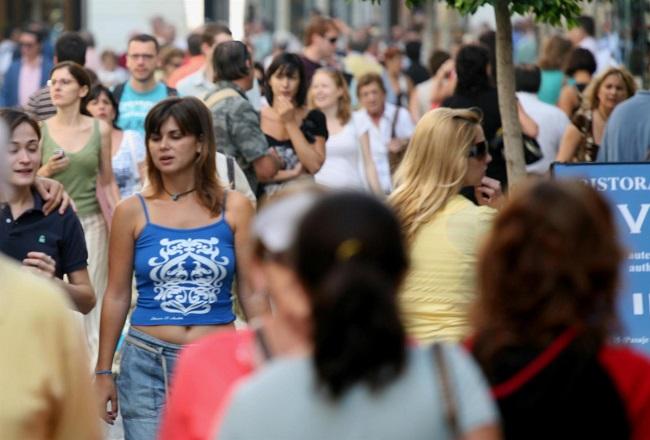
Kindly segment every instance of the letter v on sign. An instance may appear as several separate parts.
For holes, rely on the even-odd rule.
[[[631,234],[640,234],[643,225],[650,209],[650,204],[642,204],[640,211],[635,220],[631,214],[627,204],[618,204],[617,207],[621,213],[629,229]]]

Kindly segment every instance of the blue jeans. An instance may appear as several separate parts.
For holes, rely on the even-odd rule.
[[[169,388],[169,382],[178,356],[182,346],[165,342],[139,331],[130,328],[125,340],[120,367],[120,374],[116,379],[120,412],[123,420],[125,440],[156,440],[160,418]]]

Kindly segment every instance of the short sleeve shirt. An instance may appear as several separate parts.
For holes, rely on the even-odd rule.
[[[116,124],[123,130],[133,130],[137,131],[144,137],[145,133],[144,126],[144,122],[147,114],[153,106],[164,99],[168,96],[168,91],[166,86],[160,82],[151,90],[144,93],[139,93],[132,89],[129,81],[126,81],[124,88],[119,104],[119,117]]]
[[[217,148],[221,153],[234,157],[239,165],[246,175],[252,189],[256,191],[258,183],[253,166],[253,162],[267,154],[268,144],[260,127],[260,117],[239,87],[232,82],[224,81],[217,81],[214,93],[226,88],[231,88],[238,92],[239,96],[227,97],[219,101],[210,108],[212,114]],[[212,94],[205,97],[207,101]]]
[[[34,193],[34,207],[28,210],[14,220],[9,205],[0,205],[0,251],[15,260],[22,261],[31,251],[44,253],[56,260],[56,269],[55,274],[59,279],[65,275],[87,267],[88,255],[83,230],[76,214],[69,207],[62,216],[56,212],[45,216],[42,210],[43,201],[38,194]]]

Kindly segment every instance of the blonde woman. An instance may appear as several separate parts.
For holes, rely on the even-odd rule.
[[[353,117],[351,109],[351,100],[345,80],[341,73],[333,69],[323,68],[316,71],[312,79],[308,97],[310,108],[315,108],[321,111],[326,117],[327,130],[329,135],[325,145],[325,160],[321,168],[315,175],[315,181],[330,188],[363,189],[367,186],[376,194],[382,194],[376,169],[370,151],[369,137],[367,129],[359,118]]]
[[[426,113],[418,123],[402,163],[396,172],[396,187],[389,200],[399,217],[410,248],[411,267],[400,295],[401,309],[407,333],[424,343],[435,339],[458,340],[467,334],[466,310],[474,296],[474,268],[476,261],[477,244],[491,223],[493,217],[503,198],[499,182],[484,175],[491,158],[481,124],[481,116],[478,110],[440,108]],[[479,203],[487,206],[477,206],[458,193],[465,186],[473,186]]]
[[[592,162],[596,160],[607,121],[616,106],[621,102],[634,95],[636,88],[634,80],[630,73],[625,68],[609,68],[589,85],[584,93],[585,97],[582,108],[578,110],[571,120],[572,124],[568,126],[562,139],[556,160],[563,162]]]

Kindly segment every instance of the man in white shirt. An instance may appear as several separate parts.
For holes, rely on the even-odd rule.
[[[567,36],[574,46],[589,50],[593,55],[597,63],[597,74],[603,71],[609,67],[618,65],[607,48],[599,48],[595,36],[595,24],[593,18],[589,16],[584,15],[577,18],[578,25],[568,32]]]
[[[358,111],[359,120],[366,124],[370,139],[370,147],[382,190],[388,195],[392,190],[392,179],[389,162],[389,153],[400,153],[406,148],[414,130],[414,126],[409,113],[405,108],[396,106],[386,102],[386,93],[381,76],[375,73],[369,73],[364,75],[358,80],[357,93],[362,109]]]
[[[536,139],[543,153],[543,158],[536,162],[526,166],[527,172],[541,175],[547,173],[550,165],[555,159],[564,132],[570,121],[563,111],[557,107],[540,101],[537,96],[541,82],[541,71],[536,65],[521,65],[516,67],[515,72],[517,97],[523,109],[538,126],[538,134]]]

